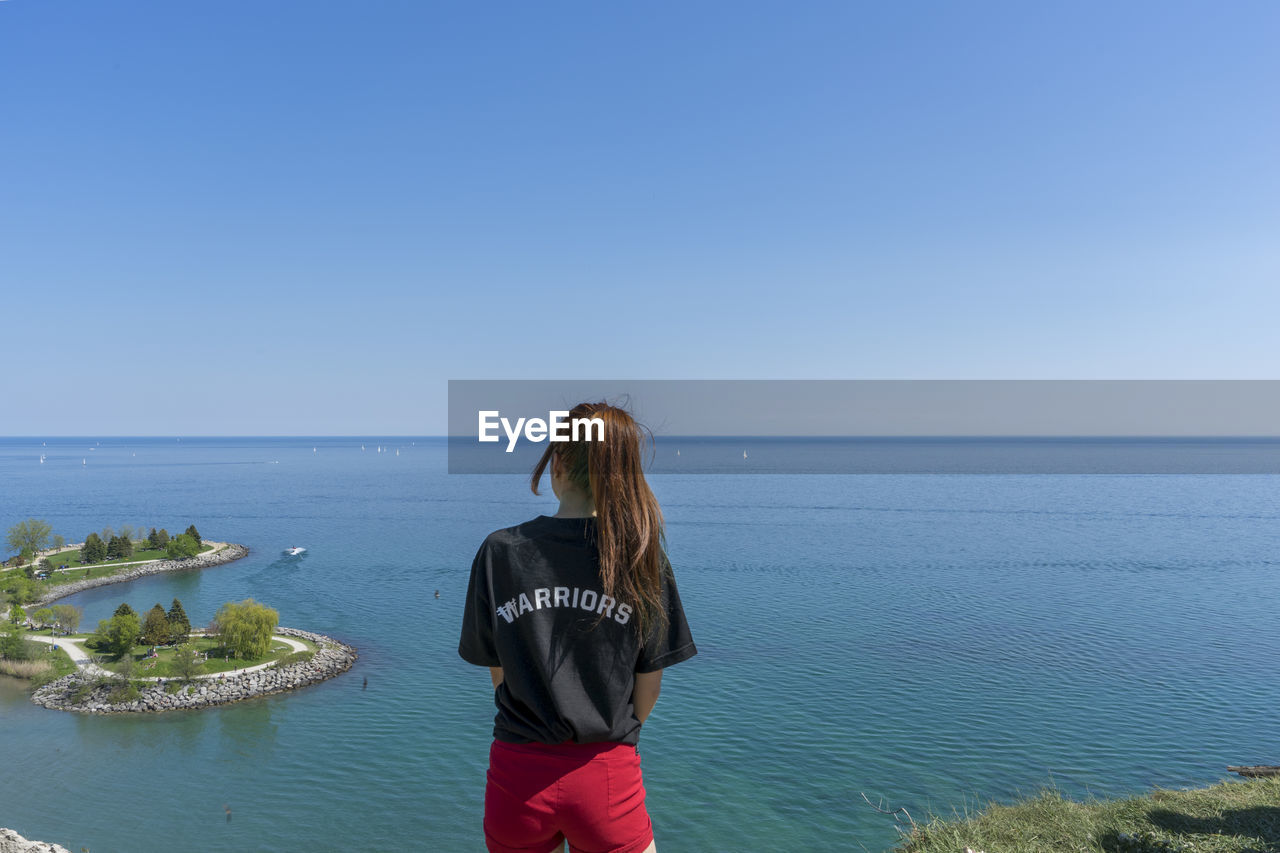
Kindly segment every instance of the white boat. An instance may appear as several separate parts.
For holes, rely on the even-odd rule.
[[[298,556],[305,552],[307,548],[294,546],[284,550],[284,554],[291,556]]]

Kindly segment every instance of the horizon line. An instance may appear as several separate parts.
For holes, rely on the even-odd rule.
[[[654,435],[654,440],[687,439],[991,439],[1247,439],[1253,440],[1280,439],[1280,434],[1186,433],[930,433],[872,434],[817,434],[690,433]],[[475,435],[370,433],[338,434],[243,434],[130,434],[0,435],[0,441],[25,439],[35,441],[51,440],[158,439],[230,439],[234,438],[331,440],[336,439],[379,439],[444,440],[459,439],[476,440]]]

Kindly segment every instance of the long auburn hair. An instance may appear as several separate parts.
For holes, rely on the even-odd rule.
[[[643,474],[642,446],[652,441],[652,434],[623,409],[603,402],[577,404],[570,412],[569,420],[600,418],[603,422],[603,436],[584,431],[583,440],[571,441],[550,443],[532,472],[531,490],[539,495],[539,483],[553,456],[558,456],[565,478],[588,493],[594,502],[599,566],[604,593],[623,603],[630,603],[636,612],[636,626],[642,637],[665,616],[661,603],[662,582],[666,564],[664,523],[660,507]]]

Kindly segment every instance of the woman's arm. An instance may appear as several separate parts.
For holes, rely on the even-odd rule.
[[[501,684],[504,679],[504,676],[502,667],[490,667],[491,679],[493,684],[493,688],[496,689]]]
[[[660,694],[662,670],[652,672],[635,674],[635,686],[633,696],[633,702],[636,716],[643,724],[652,711]]]

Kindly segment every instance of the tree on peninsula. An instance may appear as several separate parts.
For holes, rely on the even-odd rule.
[[[84,544],[81,549],[81,563],[90,564],[100,562],[107,558],[107,549],[106,544],[95,531],[87,536]]]
[[[25,660],[30,658],[30,644],[24,640],[23,636],[17,627],[4,620],[0,620],[0,658],[12,660]]]
[[[198,545],[203,546],[203,541],[197,529],[194,524],[191,524],[184,533],[193,538]]]
[[[236,657],[247,659],[262,657],[270,648],[272,634],[279,622],[278,612],[250,598],[240,602],[227,602],[219,610],[215,618],[221,643]]]
[[[169,642],[170,636],[170,628],[166,613],[163,607],[158,603],[148,612],[142,627],[141,639],[144,644],[151,645],[163,645]]]
[[[189,643],[184,643],[177,646],[174,652],[171,669],[175,676],[184,683],[188,683],[201,673],[203,665],[200,659],[200,655],[195,646]]]
[[[52,527],[47,521],[33,518],[20,522],[11,527],[8,531],[6,542],[8,549],[22,555],[27,555],[26,560],[32,560],[36,553],[49,547],[52,533]]]
[[[18,625],[25,621],[27,617],[25,610],[19,604],[14,604],[9,611],[9,620],[13,625]]]
[[[189,637],[191,626],[190,622],[179,599],[175,597],[166,617],[169,625],[171,639],[176,642],[185,643]]]
[[[141,634],[141,624],[136,614],[130,609],[126,612],[118,612],[109,620],[100,620],[97,633],[100,639],[100,643],[118,655],[126,655],[137,641]]]
[[[137,615],[127,602],[122,602],[113,613],[113,616],[130,615]]]
[[[19,574],[14,573],[4,578],[3,583],[3,590],[9,603],[14,604],[21,604],[33,601],[39,596],[39,587],[37,583]]]
[[[76,633],[83,615],[83,610],[79,607],[68,604],[56,604],[51,607],[54,622],[64,631],[68,633]]]
[[[108,557],[114,559],[123,559],[131,557],[133,552],[133,545],[131,540],[121,534],[120,536],[114,536],[109,540],[106,551]]]
[[[200,551],[200,543],[187,533],[184,533],[170,540],[166,548],[166,554],[171,559],[183,559],[197,555]]]

